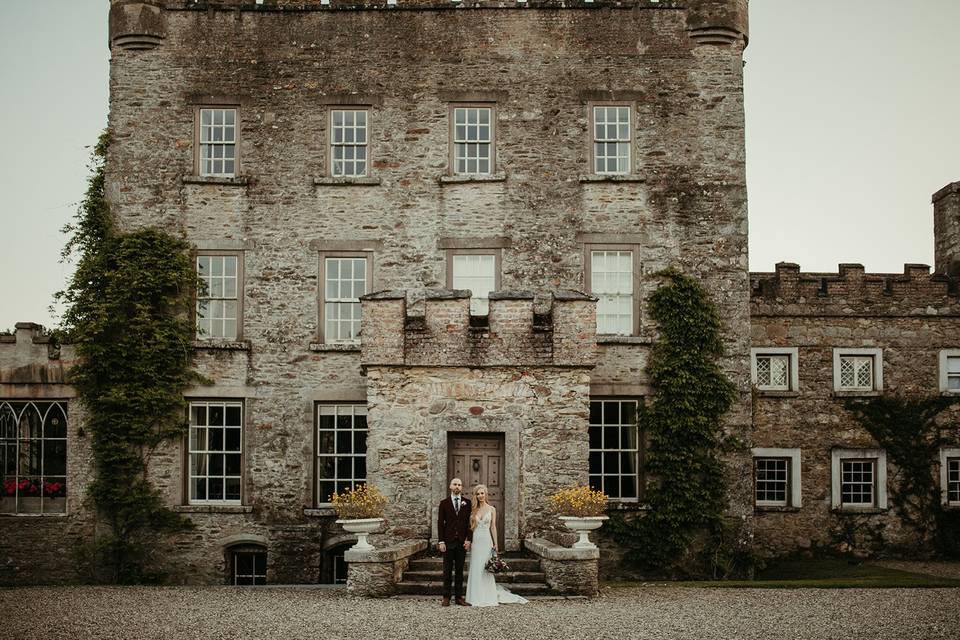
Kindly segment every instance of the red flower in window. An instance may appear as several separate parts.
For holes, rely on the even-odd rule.
[[[44,482],[43,495],[50,498],[61,497],[65,496],[65,483],[59,482]]]

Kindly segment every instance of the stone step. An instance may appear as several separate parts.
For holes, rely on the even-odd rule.
[[[502,557],[507,563],[512,571],[521,572],[539,572],[541,569],[539,559],[526,557],[511,557],[506,555]],[[442,571],[443,565],[443,560],[439,557],[428,557],[424,558],[419,558],[411,561],[407,571]],[[469,560],[465,564],[465,572],[469,566]]]
[[[396,584],[396,590],[397,594],[406,595],[426,595],[441,596],[443,592],[443,586],[441,581],[431,582],[408,582],[405,580]],[[524,596],[539,596],[552,595],[549,587],[544,583],[539,582],[531,583],[516,582],[510,584],[509,589],[513,593]]]
[[[502,583],[526,583],[545,582],[545,574],[539,571],[533,572],[510,571],[501,573],[496,575],[496,581]],[[403,580],[411,582],[440,582],[443,578],[443,574],[442,570],[420,570],[414,571],[408,570],[403,573]]]

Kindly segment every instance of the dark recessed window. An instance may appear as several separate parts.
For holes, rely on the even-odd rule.
[[[267,555],[266,551],[243,550],[232,552],[232,584],[236,586],[261,585],[266,585],[266,571]]]

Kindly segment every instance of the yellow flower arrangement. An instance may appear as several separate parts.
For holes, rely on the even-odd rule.
[[[340,519],[358,519],[379,518],[383,517],[384,508],[387,502],[386,498],[381,494],[377,488],[371,485],[361,484],[352,489],[345,490],[341,493],[331,495],[331,501]]]
[[[608,496],[602,491],[596,491],[587,486],[575,486],[560,490],[549,497],[551,511],[563,516],[584,517],[603,516],[608,502]]]

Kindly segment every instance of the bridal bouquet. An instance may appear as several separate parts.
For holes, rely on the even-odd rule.
[[[509,570],[509,566],[504,560],[500,558],[496,551],[494,550],[490,558],[487,562],[485,566],[486,571],[496,574]]]

